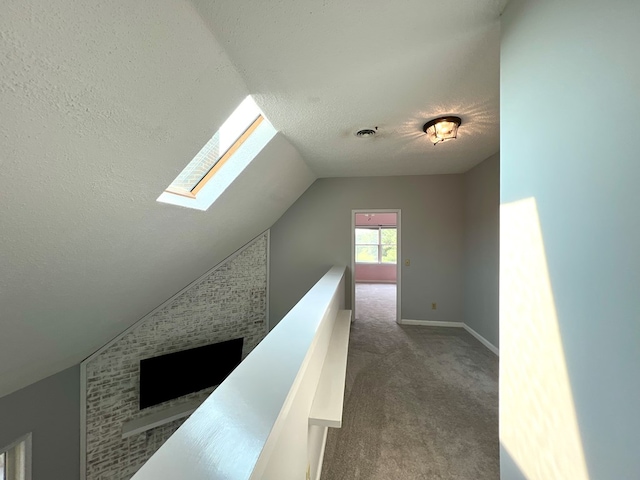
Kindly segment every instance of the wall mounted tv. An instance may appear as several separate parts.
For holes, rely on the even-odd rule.
[[[241,361],[243,342],[243,337],[231,340],[213,344],[146,359],[140,360],[140,387],[139,408],[143,409],[194,392],[213,386],[218,385],[230,374]]]

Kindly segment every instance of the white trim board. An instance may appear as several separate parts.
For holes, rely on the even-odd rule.
[[[326,447],[326,442],[328,434],[328,427],[325,427],[324,430],[323,438],[320,452],[319,457],[319,463],[317,469],[317,473],[315,479],[316,480],[320,480],[322,471],[323,463],[324,456]]]
[[[465,323],[459,322],[438,321],[418,320],[402,319],[399,323],[403,325],[425,326],[440,327],[454,327],[463,328]]]
[[[496,355],[499,356],[499,349],[491,343],[488,340],[466,324],[463,324],[464,329],[472,335],[486,347]]]
[[[265,337],[269,332],[271,327],[270,324],[270,274],[271,270],[270,263],[270,248],[271,244],[270,239],[270,229],[266,230],[267,237],[266,240],[267,245],[266,246],[266,314]],[[242,248],[247,248],[248,244]]]
[[[403,319],[399,323],[402,325],[423,326],[463,328],[474,337],[493,353],[499,357],[499,349],[476,331],[463,322],[434,321]]]

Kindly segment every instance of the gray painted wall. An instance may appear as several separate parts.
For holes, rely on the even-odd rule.
[[[463,177],[459,175],[436,175],[428,176],[329,178],[317,180],[271,228],[270,297],[270,319],[272,328],[332,265],[351,266],[351,209],[402,209],[402,258],[412,260],[409,267],[402,266],[402,318],[418,320],[462,321],[463,249],[464,245],[463,232],[464,214]],[[347,304],[351,305],[350,288],[347,289]],[[437,302],[438,310],[431,310],[431,302]],[[347,284],[352,281],[348,273]]]
[[[499,276],[499,230],[500,174],[499,155],[496,154],[464,174],[465,194],[464,314],[464,322],[494,345],[499,348],[499,327],[498,304]]]
[[[79,479],[80,437],[80,375],[79,366],[74,366],[4,397],[0,398],[0,449],[26,434],[32,432],[32,479],[70,480]]]
[[[503,15],[501,62],[501,250],[516,219],[504,222],[505,208],[514,202],[533,198],[537,207],[563,353],[589,479],[640,478],[640,416],[637,411],[640,399],[640,213],[638,113],[640,109],[640,64],[638,60],[640,1],[552,0],[512,0]],[[526,358],[517,352],[530,347],[525,336],[503,337],[503,303],[514,299],[503,296],[501,284],[501,428],[510,426],[502,409],[522,406],[526,399],[511,396],[513,385],[503,383],[503,366],[528,372],[544,365],[547,345],[538,345],[534,354]],[[543,402],[556,386],[542,383],[538,387],[540,402],[538,425],[556,422],[554,406]],[[548,454],[535,466],[541,471],[563,460],[558,445],[519,445],[524,449],[546,449]],[[520,478],[508,459],[502,461],[502,479]],[[528,325],[534,335],[539,324]],[[501,257],[501,283],[503,266],[508,259]]]

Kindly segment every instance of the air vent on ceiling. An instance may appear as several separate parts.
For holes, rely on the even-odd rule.
[[[376,135],[377,127],[374,129],[362,129],[356,132],[355,135],[360,138],[370,138],[375,136]]]

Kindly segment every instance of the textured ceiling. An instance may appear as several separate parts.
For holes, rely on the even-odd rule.
[[[499,15],[507,0],[461,0],[454,2],[419,0],[348,2],[341,0],[277,0],[266,2],[250,0],[193,0],[202,17],[216,36],[270,120],[295,145],[318,176],[403,175],[463,172],[499,150]],[[434,147],[420,130],[425,121],[441,114],[458,114],[464,120],[457,141]],[[372,139],[359,139],[353,135],[356,130],[378,126],[380,134]]]
[[[6,0],[0,3],[0,248],[0,396],[77,363],[273,223],[318,176],[462,172],[498,150],[498,17],[503,1],[465,0],[449,3],[418,0],[354,2],[305,0],[299,1],[120,0],[77,2],[70,0]],[[281,132],[206,213],[157,203],[156,198],[249,92]],[[433,148],[419,130],[425,120],[441,113],[456,113],[464,118],[459,140]],[[355,129],[379,126],[380,136],[369,141],[353,137]]]
[[[0,2],[0,213],[0,396],[81,361],[88,355],[276,221],[315,178],[296,151],[280,133],[206,213],[155,202],[158,196],[248,93],[243,82],[188,0],[92,2],[13,0]]]

